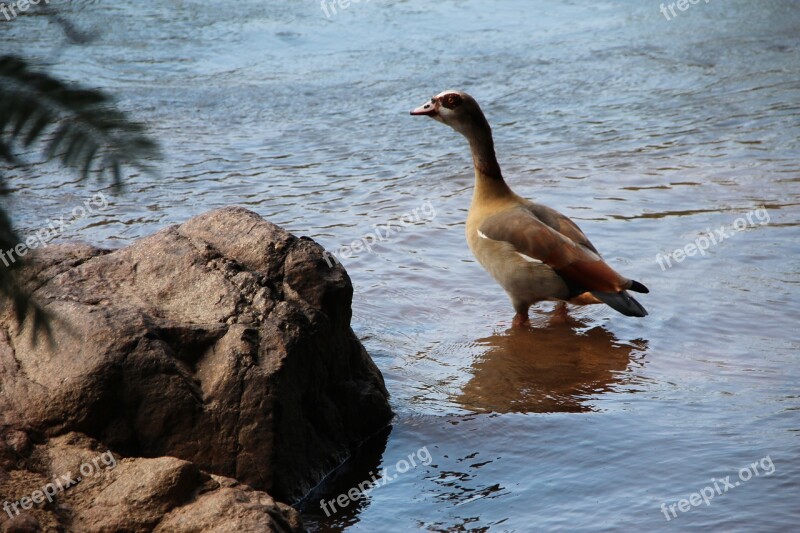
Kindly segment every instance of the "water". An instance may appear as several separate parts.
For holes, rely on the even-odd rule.
[[[2,48],[49,61],[61,75],[108,89],[162,141],[167,156],[157,177],[132,174],[121,197],[95,182],[81,183],[50,165],[37,165],[13,178],[15,218],[22,232],[33,232],[103,190],[111,205],[71,224],[63,237],[116,247],[215,207],[240,204],[335,251],[429,202],[435,214],[394,232],[368,252],[342,259],[355,285],[353,326],[385,376],[397,417],[388,435],[380,435],[312,495],[303,510],[309,528],[320,531],[605,531],[638,529],[676,531],[713,527],[729,531],[789,531],[800,521],[800,349],[798,287],[800,164],[800,3],[787,0],[700,2],[668,22],[655,1],[360,1],[327,19],[318,2],[113,2],[64,2],[65,14],[100,37],[87,47],[65,47],[59,31],[41,16],[0,22]],[[456,133],[407,111],[447,87],[467,90],[479,100],[494,128],[499,160],[517,193],[557,208],[577,221],[612,265],[653,291],[640,299],[652,315],[633,321],[600,306],[574,310],[570,324],[548,326],[549,307],[535,309],[531,331],[510,331],[511,308],[502,292],[472,259],[462,234],[473,181],[466,143]],[[656,260],[750,213],[750,222],[706,251],[663,270]],[[397,478],[327,516],[317,502],[335,498],[384,469]],[[726,477],[741,483],[684,513],[674,505]],[[738,474],[754,462],[760,474],[744,482]]]

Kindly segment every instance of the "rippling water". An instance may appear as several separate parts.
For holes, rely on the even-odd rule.
[[[327,18],[316,0],[297,2],[99,1],[61,2],[66,17],[100,36],[89,47],[66,46],[58,29],[41,16],[0,22],[2,49],[40,58],[71,79],[109,89],[162,140],[167,157],[158,177],[132,175],[121,197],[101,187],[112,205],[72,224],[64,236],[115,247],[215,207],[238,203],[335,251],[426,204],[431,214],[343,261],[355,285],[353,326],[385,375],[397,416],[390,433],[379,436],[304,502],[305,521],[315,531],[601,531],[643,529],[673,531],[713,527],[731,531],[788,531],[800,522],[800,305],[798,299],[800,236],[800,3],[788,0],[701,2],[667,22],[656,1],[361,1]],[[651,294],[640,298],[652,315],[643,320],[628,319],[600,306],[573,310],[571,323],[550,325],[548,306],[537,308],[530,331],[510,331],[512,310],[503,293],[472,259],[462,233],[473,182],[467,145],[457,134],[427,119],[407,116],[408,110],[447,87],[467,90],[479,100],[494,128],[499,159],[510,184],[522,195],[555,207],[576,220],[614,267],[650,286]],[[36,165],[14,177],[14,216],[23,232],[35,231],[95,194],[97,183],[78,183],[51,165]],[[752,218],[706,252],[662,269],[657,259],[749,214]],[[326,517],[317,501],[333,499],[382,470],[396,478]],[[728,475],[741,484],[667,520],[660,505],[673,505]],[[745,482],[739,472],[760,464],[760,473]]]

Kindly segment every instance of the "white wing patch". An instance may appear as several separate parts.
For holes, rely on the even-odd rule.
[[[526,255],[518,252],[516,252],[519,256],[523,258],[526,262],[543,264],[541,263],[543,262],[539,260]]]
[[[519,252],[514,252],[527,262],[537,264],[543,264],[543,262],[539,260],[526,255]],[[480,238],[489,240],[493,240],[486,235],[481,231],[477,229],[477,233]],[[510,243],[504,243],[511,247]],[[497,242],[499,241],[494,241]]]

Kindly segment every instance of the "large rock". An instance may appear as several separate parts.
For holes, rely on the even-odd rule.
[[[210,474],[229,477],[289,503],[298,499],[361,442],[390,422],[391,414],[382,377],[350,328],[352,285],[341,265],[328,266],[321,247],[308,238],[297,238],[246,209],[226,208],[212,211],[112,252],[84,245],[54,245],[39,251],[31,273],[37,300],[53,315],[51,344],[32,334],[29,322],[20,329],[7,309],[0,319],[0,425],[21,429],[41,440],[76,430],[93,438],[125,457],[173,457],[188,461]]]
[[[208,474],[200,470],[192,463],[171,457],[153,458],[120,458],[82,434],[70,433],[37,446],[0,485],[0,499],[9,504],[0,515],[0,532],[72,531],[84,533],[119,532],[143,533],[152,531],[176,533],[187,532],[261,532],[266,531],[299,533],[303,531],[299,513],[287,505],[275,501],[267,494],[239,484],[233,480]]]

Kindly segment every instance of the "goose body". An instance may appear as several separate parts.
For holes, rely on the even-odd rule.
[[[517,327],[527,323],[529,306],[541,301],[552,300],[582,305],[605,303],[626,316],[643,317],[648,313],[627,291],[649,292],[645,286],[616,272],[603,260],[598,251],[576,224],[564,215],[549,207],[529,201],[515,194],[505,182],[496,159],[490,127],[476,101],[464,92],[450,90],[443,92],[412,111],[411,115],[426,115],[450,126],[467,138],[472,152],[475,174],[475,187],[466,225],[467,243],[474,256],[507,293],[516,312],[513,323]]]

